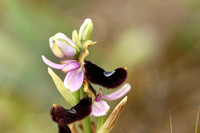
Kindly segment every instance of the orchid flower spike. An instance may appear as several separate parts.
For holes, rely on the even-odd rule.
[[[129,83],[125,84],[117,90],[110,94],[104,95],[101,89],[99,90],[99,94],[95,92],[97,91],[91,86],[90,82],[96,84],[108,89],[113,89],[118,87],[122,85],[126,79],[128,74],[126,68],[122,67],[116,69],[112,71],[106,71],[100,67],[89,61],[84,60],[89,54],[88,47],[96,43],[91,40],[93,29],[93,23],[91,19],[87,18],[81,26],[79,31],[75,30],[72,33],[72,40],[62,33],[58,33],[53,36],[49,38],[49,44],[52,51],[55,56],[59,58],[65,58],[60,61],[60,63],[55,63],[49,60],[44,56],[42,54],[42,58],[45,64],[55,69],[58,69],[67,74],[66,75],[63,82],[50,68],[47,69],[54,82],[58,90],[68,103],[74,106],[70,109],[66,109],[59,105],[53,105],[50,112],[52,120],[58,124],[59,133],[70,133],[71,131],[68,125],[76,121],[81,120],[84,132],[90,132],[88,125],[90,124],[88,120],[83,118],[87,117],[88,115],[92,115],[96,117],[100,117],[106,115],[110,108],[110,107],[105,100],[110,100],[108,101],[116,100],[126,95],[127,92],[130,91],[131,87]],[[120,113],[122,108],[125,104],[127,100],[126,96],[123,101],[119,103],[111,114],[116,116],[112,116],[107,119],[102,127],[103,122],[98,123],[97,130],[99,125],[101,133],[105,133],[104,130],[108,133],[112,129],[113,125],[116,121]],[[77,91],[82,87],[81,91]]]
[[[130,91],[131,87],[132,86],[128,83],[127,83],[125,84],[121,87],[121,88],[116,91],[113,92],[113,93],[105,95],[102,94],[101,90],[100,88],[100,92],[97,96],[92,106],[92,112],[91,114],[97,117],[103,116],[106,115],[110,108],[110,107],[105,100],[114,101],[112,100],[116,100],[124,96]],[[104,100],[100,100],[103,99],[104,99]]]

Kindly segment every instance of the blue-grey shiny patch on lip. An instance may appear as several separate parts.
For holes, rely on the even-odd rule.
[[[75,114],[76,112],[77,111],[73,108],[72,107],[69,111],[68,109],[69,112]]]
[[[78,120],[80,120],[86,117],[91,114],[92,108],[92,101],[90,97],[86,97],[86,98],[81,99],[78,104],[77,104],[70,109],[66,109],[62,106],[61,105],[57,105],[52,107],[50,113],[52,120],[62,127],[67,128],[67,125],[74,122]]]
[[[103,72],[103,74],[107,77],[111,76],[115,71],[111,71],[113,72]]]

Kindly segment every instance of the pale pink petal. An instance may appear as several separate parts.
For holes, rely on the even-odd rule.
[[[75,91],[79,90],[83,83],[84,73],[83,74],[83,70],[84,69],[81,68],[68,72],[64,80],[64,84],[67,89],[70,89],[71,92],[75,92]]]
[[[56,37],[55,38],[55,43],[61,48],[63,52],[66,56],[67,57],[71,57],[75,55],[76,53],[76,47],[73,41],[67,37],[67,36],[62,33],[58,33]]]
[[[132,86],[128,83],[124,84],[121,88],[114,92],[110,94],[106,95],[102,95],[102,99],[108,100],[112,101],[110,100],[116,100],[122,97],[129,91],[130,91],[131,87]]]
[[[80,68],[80,64],[76,61],[73,61],[73,62],[66,64],[62,70],[65,74],[66,73],[73,70]]]
[[[107,104],[108,103],[102,100],[98,101],[99,102],[96,101],[95,100],[92,106],[92,115],[96,116],[97,117],[106,115],[110,108],[111,107]]]
[[[43,58],[44,63],[53,68],[57,69],[61,69],[66,65],[64,64],[57,64],[52,62],[42,55],[42,60]]]
[[[62,33],[57,33],[57,34],[56,38],[60,38],[64,39],[70,43],[73,47],[76,47],[73,41],[64,34]]]
[[[68,59],[64,60],[61,60],[60,63],[63,64],[68,64],[73,62],[77,60],[74,59]]]

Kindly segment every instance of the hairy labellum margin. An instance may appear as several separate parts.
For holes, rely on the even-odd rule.
[[[50,112],[52,120],[58,124],[59,128],[59,133],[70,133],[69,131],[69,127],[66,125],[72,123],[78,120],[80,120],[86,117],[91,113],[92,109],[92,99],[88,97],[87,98],[83,98],[79,103],[70,109],[66,109],[60,105],[56,105],[53,107],[52,107]]]
[[[85,76],[87,79],[88,80],[93,83],[96,84],[100,85],[109,89],[110,88],[115,88],[122,84],[126,79],[127,77],[127,70],[126,72],[125,68],[118,68],[111,72],[107,72],[103,69],[89,61],[86,61],[84,65],[84,70]]]

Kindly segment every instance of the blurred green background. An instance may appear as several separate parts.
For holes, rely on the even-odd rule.
[[[95,45],[90,47],[90,55],[88,59],[103,67],[107,70],[111,70],[121,66],[127,66],[129,73],[127,82],[131,83],[132,89],[128,95],[128,102],[115,127],[112,132],[115,133],[170,133],[169,120],[169,109],[171,109],[173,126],[174,133],[194,133],[195,124],[197,111],[200,104],[200,2],[197,0],[169,0],[165,1],[153,0],[92,0],[21,0],[0,0],[0,107],[0,133],[57,133],[57,125],[51,121],[49,110],[53,103],[61,104],[67,107],[66,103],[59,93],[47,72],[47,66],[42,62],[41,55],[44,55],[51,60],[56,62],[60,59],[55,58],[49,47],[48,41],[49,37],[61,31],[71,38],[71,32],[75,29],[79,29],[85,18],[92,18],[94,25],[94,32],[92,40],[99,42]],[[112,109],[120,100],[108,104],[112,104]],[[61,74],[64,79],[64,75],[58,71],[54,71],[58,74]]]

